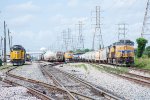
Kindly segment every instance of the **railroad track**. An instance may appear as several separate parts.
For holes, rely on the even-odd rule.
[[[90,100],[94,99],[92,100],[99,99],[97,100],[102,99],[107,99],[111,100],[111,99],[115,100],[119,100],[123,98],[119,98],[121,97],[115,95],[102,90],[98,88],[92,84],[89,83],[84,80],[77,77],[76,76],[63,71],[55,68],[53,66],[47,65],[48,66],[44,66],[43,65],[42,70],[46,71],[44,72],[49,75],[49,77],[53,78],[55,82],[56,85],[60,86],[69,91],[76,97],[76,99]],[[73,92],[77,92],[79,94],[73,94]]]
[[[22,86],[27,88],[28,89],[27,93],[31,94],[42,100],[50,100],[52,99],[47,96],[36,90],[22,85],[17,83],[10,80],[5,79],[3,82],[4,82],[11,85],[16,86]]]
[[[122,78],[124,78],[131,81],[135,82],[141,85],[145,85],[149,87],[150,87],[150,77],[148,77],[140,75],[135,74],[128,72],[124,72],[123,74],[119,74],[112,72],[108,72],[112,74],[113,74]],[[106,67],[110,67],[106,65],[103,65],[93,64],[99,67],[101,67],[105,68]],[[92,63],[91,65],[93,65]]]
[[[30,91],[32,95],[33,94],[39,98],[43,100],[65,100],[63,99],[68,100],[75,100],[74,96],[72,96],[69,92],[64,89],[63,88],[52,85],[47,84],[39,81],[34,80],[19,76],[15,75],[10,73],[11,70],[16,69],[14,68],[12,69],[7,72],[6,71],[7,77],[8,78],[5,78],[4,82],[5,82],[12,85],[17,85],[25,87],[29,90],[29,93]]]
[[[136,71],[140,71],[145,73],[149,73],[150,75],[150,70],[142,69],[137,68],[133,67],[129,67],[129,69]]]

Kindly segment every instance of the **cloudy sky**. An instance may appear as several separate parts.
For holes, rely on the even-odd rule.
[[[12,34],[13,38],[13,44],[20,44],[24,46],[28,50],[33,51],[38,50],[43,47],[50,48],[54,50],[58,49],[62,36],[61,38],[62,31],[68,29],[66,28],[71,28],[71,32],[75,38],[78,34],[76,30],[76,24],[78,24],[78,21],[83,21],[84,24],[83,29],[85,48],[92,48],[92,44],[93,28],[91,25],[94,21],[91,21],[91,11],[95,11],[95,6],[101,6],[101,10],[102,10],[101,14],[102,32],[104,44],[106,46],[118,40],[118,28],[117,24],[122,23],[126,23],[128,24],[127,38],[135,41],[140,35],[143,21],[146,5],[147,0],[0,0],[0,32],[3,37],[3,21],[5,20]],[[59,39],[60,41],[56,41]]]

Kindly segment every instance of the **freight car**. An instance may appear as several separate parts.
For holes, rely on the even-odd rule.
[[[56,53],[56,61],[61,62],[63,62],[65,58],[64,57],[64,53],[60,51],[59,51],[57,52]]]
[[[56,53],[55,53],[51,51],[47,51],[43,56],[43,57],[45,61],[52,62],[56,61]]]
[[[26,55],[26,50],[20,45],[15,45],[11,47],[10,52],[10,58],[13,65],[23,65],[25,63]]]
[[[46,51],[44,55],[43,53],[40,57],[40,59],[45,61],[52,62],[63,62],[65,58],[64,57],[64,53],[60,51],[56,52],[48,51]]]

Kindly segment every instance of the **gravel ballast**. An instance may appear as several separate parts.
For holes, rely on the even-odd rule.
[[[150,88],[145,86],[140,85],[122,78],[115,76],[104,71],[99,69],[98,68],[88,64],[83,65],[82,63],[74,63],[70,64],[64,64],[63,67],[56,66],[56,68],[58,68],[62,70],[66,71],[86,80],[92,83],[102,87],[120,96],[126,98],[124,99],[137,100],[149,100],[150,98]]]
[[[38,98],[32,96],[27,93],[28,90],[25,88],[20,86],[14,87],[1,87],[0,85],[0,100],[39,100],[41,99],[36,99]]]
[[[47,83],[50,83],[48,81],[42,73],[39,67],[39,64],[37,63],[33,63],[30,65],[24,65],[17,68],[11,71],[11,73],[17,75],[28,78],[36,80]]]

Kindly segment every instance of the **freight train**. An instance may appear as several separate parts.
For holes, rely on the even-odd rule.
[[[100,49],[96,51],[93,51],[87,52],[83,54],[82,53],[78,54],[73,54],[73,52],[64,52],[66,53],[60,52],[55,53],[51,52],[47,52],[45,53],[43,58],[45,59],[43,60],[50,61],[57,61],[74,62],[86,62],[101,63],[110,64],[119,65],[130,66],[134,64],[135,49],[134,48],[134,42],[133,42],[130,40],[119,40],[119,41],[114,43],[111,45],[104,48]]]
[[[121,65],[126,66],[130,66],[134,64],[134,58],[135,54],[134,49],[135,51],[134,46],[134,42],[133,42],[130,40],[118,40],[120,41],[116,42],[111,45],[99,50],[95,51],[85,52],[87,53],[77,55],[76,53],[75,55],[71,54],[74,56],[70,56],[70,59],[73,59],[73,61],[78,62],[76,61],[85,62],[102,63],[108,64]],[[69,59],[68,58],[68,57],[66,58],[66,57],[65,55],[65,59]]]
[[[26,57],[26,50],[24,49],[25,48],[20,45],[15,45],[11,47],[10,52],[10,58],[13,65],[23,65],[25,63]]]

